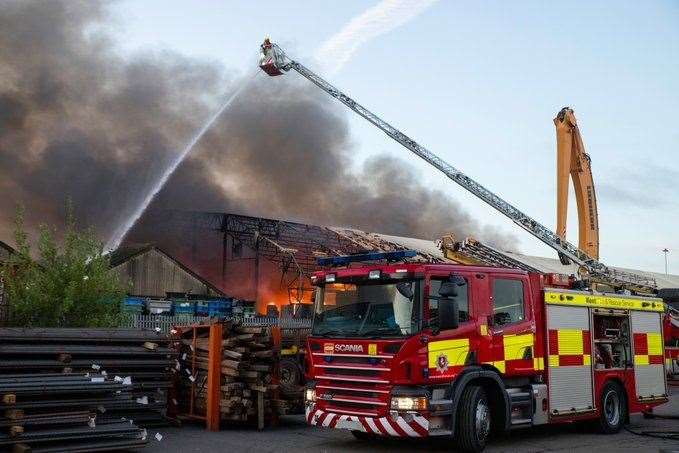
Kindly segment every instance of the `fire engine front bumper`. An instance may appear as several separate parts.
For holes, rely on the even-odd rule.
[[[427,418],[419,414],[415,413],[400,414],[397,416],[388,416],[379,418],[350,415],[343,415],[331,412],[328,412],[317,409],[313,406],[307,406],[306,411],[306,415],[307,423],[313,426],[317,426],[326,428],[345,429],[353,431],[359,431],[383,436],[400,437],[429,437],[429,422]]]

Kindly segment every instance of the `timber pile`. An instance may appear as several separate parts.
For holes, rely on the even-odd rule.
[[[0,451],[31,452],[49,452],[107,451],[125,448],[138,448],[146,445],[146,431],[128,421],[104,422],[97,421],[97,407],[108,402],[124,402],[132,399],[132,387],[121,381],[100,373],[65,374],[48,373],[44,374],[5,374],[0,376]]]
[[[144,427],[167,424],[168,392],[171,386],[170,367],[174,365],[175,352],[169,337],[153,330],[130,329],[40,328],[0,328],[0,379],[9,378],[14,374],[30,375],[40,380],[60,376],[66,379],[85,376],[103,378],[107,384],[124,385],[123,396],[88,392],[86,386],[76,399],[36,397],[29,402],[32,408],[40,407],[44,411],[79,408],[97,411],[97,424],[105,422],[118,422],[122,417]]]
[[[270,327],[248,327],[232,322],[224,322],[223,326],[222,351],[220,367],[221,374],[220,391],[220,412],[222,422],[256,422],[259,428],[263,428],[264,423],[271,420],[276,408],[274,404],[278,386],[274,384],[274,374],[277,368],[278,353],[275,349]],[[204,412],[206,408],[208,357],[208,336],[193,339],[190,331],[183,335],[181,343],[183,348],[179,365],[185,371],[181,373],[182,379],[183,395],[190,395],[193,389],[194,407]],[[183,401],[184,407],[191,402]]]

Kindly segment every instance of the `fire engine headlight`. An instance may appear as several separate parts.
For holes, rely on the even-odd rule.
[[[316,402],[316,392],[314,388],[307,388],[305,391],[305,402],[308,403],[312,403]]]
[[[396,396],[391,398],[391,409],[399,411],[419,411],[427,409],[428,403],[427,397],[423,396],[412,397],[410,396]]]

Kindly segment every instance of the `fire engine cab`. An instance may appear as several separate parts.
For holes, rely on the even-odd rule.
[[[382,436],[407,437],[450,436],[463,451],[482,451],[491,433],[538,425],[593,420],[605,434],[620,431],[630,413],[646,412],[668,400],[663,347],[663,320],[665,305],[662,299],[591,291],[573,279],[504,268],[465,265],[393,262],[415,256],[414,252],[400,251],[318,260],[324,266],[347,266],[314,273],[312,280],[316,289],[313,328],[308,340],[307,363],[306,416],[309,424],[321,427],[350,430],[358,439]],[[382,260],[380,264],[351,267],[351,262],[375,260]]]

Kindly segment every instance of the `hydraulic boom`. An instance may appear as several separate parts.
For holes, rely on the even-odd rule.
[[[300,63],[288,57],[278,45],[270,42],[267,38],[261,46],[260,68],[272,76],[278,76],[292,69],[315,84],[324,91],[376,126],[393,139],[443,173],[458,184],[484,201],[556,251],[581,266],[583,277],[590,277],[595,280],[607,282],[615,286],[645,291],[655,291],[655,281],[639,275],[615,271],[587,254],[574,245],[561,238],[557,234],[522,212],[514,206],[440,158],[408,136],[379,117]]]
[[[599,260],[599,231],[597,202],[590,157],[585,151],[582,139],[573,110],[568,107],[563,107],[554,120],[557,139],[557,224],[556,233],[562,240],[566,239],[569,187],[569,177],[572,179],[576,198],[578,216],[579,236],[579,249],[595,259]],[[561,256],[563,264],[569,264],[568,260]]]

